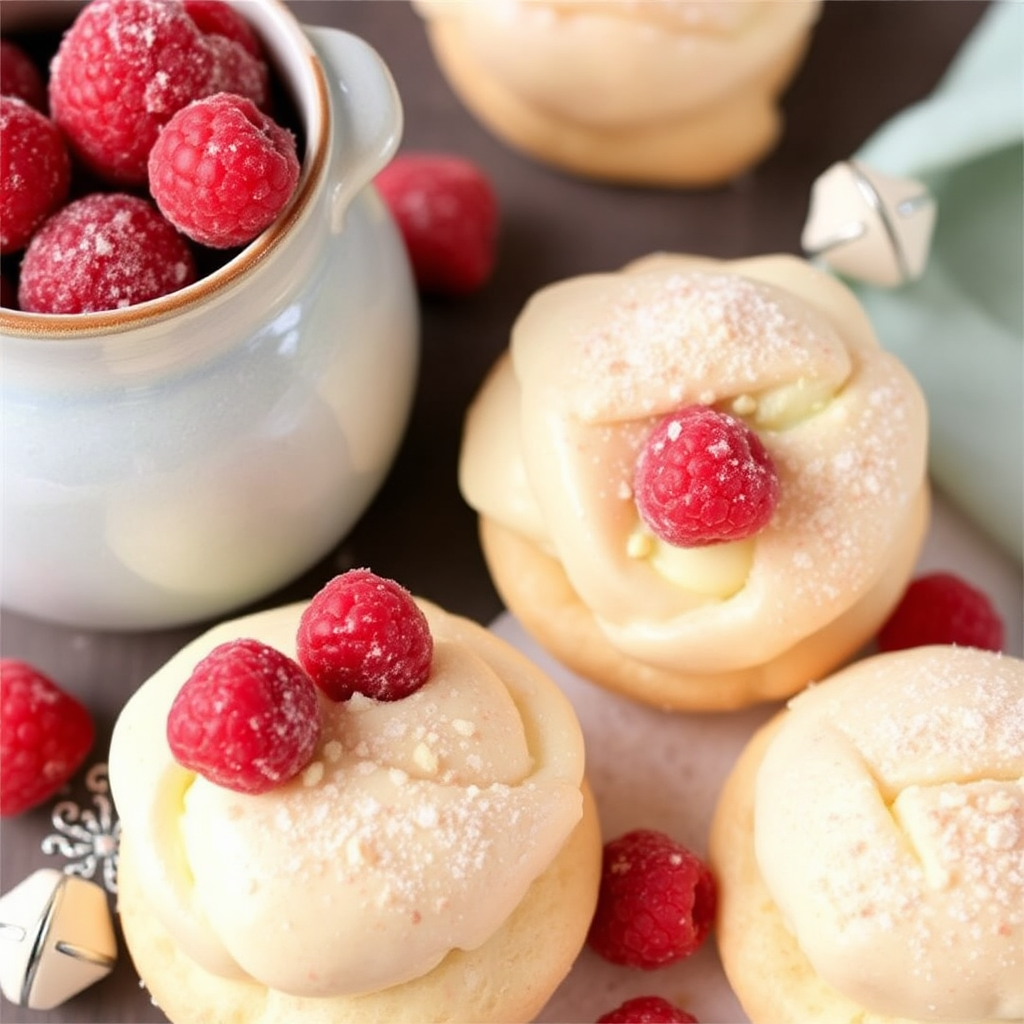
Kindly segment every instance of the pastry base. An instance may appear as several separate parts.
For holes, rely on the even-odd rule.
[[[874,636],[901,596],[917,560],[929,521],[930,493],[924,485],[901,528],[881,578],[858,602],[826,627],[787,650],[768,663],[726,673],[703,675],[667,671],[636,660],[614,648],[572,587],[560,564],[526,539],[485,516],[479,522],[481,544],[494,584],[506,605],[538,642],[571,670],[605,688],[669,711],[726,711],[791,696],[812,681],[824,677],[849,659]]]
[[[773,735],[787,712],[782,711],[756,732],[737,761],[720,794],[710,833],[709,858],[718,883],[719,899],[715,935],[725,973],[747,1016],[756,1024],[918,1024],[903,1018],[895,1018],[868,1011],[833,988],[818,976],[788,930],[760,874],[754,854],[754,790],[758,769]]]
[[[158,1006],[174,1024],[429,1024],[456,1021],[520,1024],[536,1016],[569,971],[583,945],[595,905],[600,875],[602,842],[595,805],[589,787],[584,787],[584,816],[547,872],[535,881],[517,910],[494,936],[475,951],[453,951],[437,968],[419,979],[379,992],[355,997],[303,998],[272,991],[254,982],[222,978],[206,972],[182,952],[149,908],[133,867],[130,836],[122,837],[118,870],[119,912],[128,950],[140,976]]]
[[[435,58],[457,96],[479,121],[507,144],[545,163],[575,175],[618,183],[668,187],[708,187],[729,181],[757,163],[773,149],[782,133],[782,120],[776,100],[801,64],[810,40],[810,31],[803,32],[772,62],[734,92],[711,105],[670,120],[641,124],[629,130],[596,129],[569,121],[529,103],[505,87],[476,62],[462,40],[458,18],[436,18],[427,23],[428,35]]]

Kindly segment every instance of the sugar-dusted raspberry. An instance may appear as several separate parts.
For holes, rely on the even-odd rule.
[[[240,93],[261,106],[267,102],[269,75],[265,62],[253,57],[244,46],[223,34],[204,34],[179,0],[92,0],[80,13],[64,37],[51,64],[49,95],[52,116],[68,139],[72,150],[84,165],[109,182],[125,185],[145,184],[149,152],[163,125],[181,108],[196,99],[222,91]]]
[[[95,193],[70,203],[51,216],[35,233],[22,260],[18,299],[23,311],[45,313],[79,313],[120,308],[147,301],[180,289],[196,279],[195,263],[187,244],[152,204],[141,198],[119,193]]]
[[[16,815],[39,804],[58,791],[75,774],[94,743],[95,729],[91,714],[82,703],[29,663],[15,659],[0,659],[0,816]]]
[[[0,253],[7,254],[23,249],[40,223],[65,201],[70,187],[71,169],[70,162],[61,134],[54,124],[37,110],[21,100],[10,96],[0,96]]]
[[[955,574],[947,572],[938,572],[918,577],[910,583],[893,613],[877,634],[877,646],[883,652],[933,644],[956,645],[1001,652],[1005,640],[1004,625],[992,602],[986,594]]]
[[[223,36],[239,44],[254,58],[263,60],[263,50],[257,36],[246,20],[226,0],[184,0],[185,11],[203,34]]]
[[[457,296],[474,292],[489,279],[495,266],[499,219],[498,200],[489,179],[477,165],[466,159],[450,155],[433,153],[406,153],[398,156],[380,172],[375,181],[376,187],[391,211],[402,233],[419,289],[423,292]]]
[[[177,112],[168,122],[151,150],[149,161],[150,190],[160,210],[171,223],[195,241],[217,249],[247,244],[272,223],[294,193],[300,171],[294,135],[241,96],[224,93],[198,100]]]
[[[596,953],[613,963],[644,969],[661,967],[690,956],[702,945],[713,923],[717,902],[717,887],[708,867],[690,850],[661,831],[639,829],[606,843],[603,853],[602,873],[597,906],[587,940]]]
[[[687,1012],[680,1009],[663,998],[656,996],[642,996],[627,1000],[615,1009],[600,1016],[595,1024],[698,1024],[697,1018]]]
[[[319,697],[309,676],[292,658],[258,640],[242,639],[219,645],[199,662],[173,701],[167,720],[167,738],[173,756],[184,766],[222,787],[245,793],[261,793],[287,782],[309,764],[322,730]]]
[[[0,39],[0,95],[19,98],[40,112],[46,113],[46,88],[42,75],[31,58],[20,46],[6,39]]]
[[[319,687],[334,701],[348,700],[355,692],[383,701],[399,700],[420,688],[430,675],[433,653],[433,641],[428,622],[410,593],[397,583],[361,568],[338,575],[317,593],[302,615],[297,636],[298,659]]]
[[[774,464],[757,434],[739,419],[705,406],[695,404],[665,416],[650,434],[636,464],[634,486],[636,504],[642,520],[657,537],[678,547],[693,547],[746,538],[762,530],[772,517],[778,500],[778,479]]]

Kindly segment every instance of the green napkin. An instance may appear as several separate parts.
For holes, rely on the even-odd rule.
[[[1024,537],[1024,128],[1024,6],[1014,0],[1001,0],[988,9],[932,95],[891,120],[867,142],[855,158],[884,174],[923,180],[936,200],[937,218],[928,265],[921,279],[892,291],[854,284],[884,346],[899,356],[917,377],[930,403],[930,473],[941,490],[1011,555],[1021,560]]]

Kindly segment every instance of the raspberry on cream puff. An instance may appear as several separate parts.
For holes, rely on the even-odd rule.
[[[669,709],[722,710],[789,696],[852,656],[876,631],[897,602],[915,564],[927,524],[926,411],[920,389],[899,361],[880,347],[864,312],[848,288],[800,259],[782,255],[728,262],[657,254],[614,273],[585,275],[546,287],[530,299],[513,328],[510,347],[484,382],[465,419],[459,486],[478,516],[484,554],[500,596],[538,642],[576,673],[618,692]]]
[[[570,968],[585,940],[598,892],[602,843],[593,803],[583,778],[583,738],[570,704],[547,677],[496,635],[405,593],[384,593],[366,571],[357,571],[354,614],[351,589],[218,625],[180,651],[130,698],[115,726],[108,769],[123,828],[119,873],[119,909],[129,951],[142,979],[170,1020],[262,1024],[414,1024],[456,1020],[519,1022],[536,1015]],[[289,749],[275,781],[259,769],[267,733]],[[365,693],[386,668],[395,669],[402,687],[377,697]],[[334,671],[340,659],[349,688],[339,699]]]

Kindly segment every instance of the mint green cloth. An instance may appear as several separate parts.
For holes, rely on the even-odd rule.
[[[870,139],[855,157],[880,173],[923,180],[935,198],[938,214],[926,273],[917,281],[894,290],[854,285],[885,347],[900,357],[917,377],[928,399],[930,420],[930,472],[937,486],[1009,554],[1021,560],[1024,543],[1024,5],[1014,0],[1001,0],[986,11],[932,96],[897,115]]]

